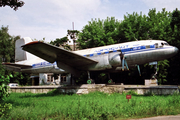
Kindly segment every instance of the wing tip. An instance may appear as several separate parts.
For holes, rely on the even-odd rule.
[[[25,45],[35,44],[40,42],[42,41],[32,41],[34,42],[30,42]]]

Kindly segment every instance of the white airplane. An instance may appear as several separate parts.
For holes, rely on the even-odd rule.
[[[171,57],[178,53],[178,48],[169,45],[166,41],[158,40],[141,40],[137,41],[122,43],[99,47],[87,49],[75,51],[68,51],[64,49],[42,42],[38,41],[30,42],[24,45],[20,44],[17,45],[21,46],[22,45],[22,49],[39,57],[35,57],[41,60],[31,59],[34,58],[29,59],[25,62],[30,61],[28,65],[24,63],[26,65],[21,67],[22,62],[17,62],[14,64],[20,64],[21,70],[23,72],[27,71],[32,72],[39,72],[46,73],[42,70],[48,71],[46,72],[51,72],[49,68],[55,72],[63,73],[64,72],[71,73],[75,76],[79,76],[81,71],[88,71],[88,83],[91,83],[92,81],[90,74],[91,71],[114,72],[122,70],[128,70],[129,68],[137,66],[140,73],[139,65],[152,62],[163,60]],[[31,38],[25,38],[23,40],[27,41]],[[23,54],[20,53],[19,58],[23,57]]]

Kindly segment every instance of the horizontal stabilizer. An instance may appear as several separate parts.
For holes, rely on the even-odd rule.
[[[94,64],[98,62],[96,61],[91,59],[83,56],[61,48],[54,46],[50,44],[45,43],[37,41],[34,41],[22,46],[23,48],[23,50],[27,51],[47,61],[51,63],[55,63],[53,62],[58,61],[67,65],[75,68],[84,66],[85,65]]]
[[[10,63],[2,63],[3,66],[8,70],[19,72],[21,72],[21,69],[27,68],[31,68],[33,66],[20,64]]]
[[[1,63],[6,66],[11,66],[23,68],[27,68],[28,66],[28,68],[33,66],[29,65],[19,64],[13,63]]]

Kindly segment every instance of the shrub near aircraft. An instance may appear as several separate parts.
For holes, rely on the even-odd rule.
[[[20,44],[22,45],[22,49],[29,52],[28,54],[30,53],[36,55],[37,57],[26,59],[32,62],[30,63],[32,64],[28,64],[29,67],[25,69],[26,68],[21,67],[21,71],[38,72],[44,73],[44,71],[42,70],[48,71],[50,67],[53,68],[54,72],[64,73],[63,72],[71,73],[75,76],[79,76],[81,71],[87,71],[88,73],[88,83],[92,83],[93,80],[91,79],[90,74],[91,71],[100,71],[109,73],[112,72],[116,72],[122,70],[128,70],[129,68],[137,66],[140,74],[139,65],[151,62],[163,60],[169,58],[173,56],[178,53],[178,48],[175,47],[170,45],[165,41],[159,40],[139,40],[141,41],[137,41],[122,43],[111,45],[99,47],[87,49],[75,51],[68,51],[64,49],[45,43],[38,41],[30,42],[24,45]],[[31,39],[29,38],[23,38],[19,40],[29,41]],[[38,58],[38,59],[42,58],[41,61],[36,60],[34,60]],[[22,56],[22,54],[18,56]],[[110,75],[109,78],[110,80]]]

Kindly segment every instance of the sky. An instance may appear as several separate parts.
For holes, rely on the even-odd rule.
[[[171,12],[177,8],[180,10],[180,0],[20,0],[25,2],[24,6],[20,7],[16,12],[8,6],[4,7],[0,7],[0,25],[5,27],[8,26],[9,30],[9,34],[13,36],[29,37],[33,39],[40,40],[44,38],[46,42],[54,41],[57,38],[61,38],[67,36],[67,30],[73,30],[72,24],[74,21],[74,29],[81,31],[85,25],[87,25],[90,20],[97,18],[101,19],[105,19],[108,17],[114,17],[119,20],[123,20],[124,15],[131,14],[134,12],[145,14],[147,15],[150,9],[156,8],[157,11],[161,11],[163,7],[166,8],[166,11],[171,11]]]

